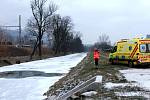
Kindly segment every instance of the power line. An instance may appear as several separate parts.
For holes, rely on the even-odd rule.
[[[19,23],[18,27],[17,25],[12,26],[14,25],[12,25],[0,26],[1,27],[6,27],[4,28],[13,27],[14,28],[15,27],[19,28],[19,44],[21,48],[21,15],[19,15],[19,22],[18,25]]]
[[[0,26],[1,27],[7,27],[5,28],[10,27],[20,27],[18,26]]]

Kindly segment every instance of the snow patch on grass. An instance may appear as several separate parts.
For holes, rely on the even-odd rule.
[[[141,93],[143,92],[138,91],[136,92],[122,92],[124,93],[120,92],[116,92],[114,93],[118,96],[130,97],[129,96],[131,97],[132,96],[142,96],[147,97],[149,96]]]
[[[132,69],[124,70],[120,70],[121,74],[122,72],[123,74],[128,81],[134,81],[138,83],[139,85],[140,83],[140,87],[150,90],[150,69],[146,68],[148,69]]]
[[[116,87],[123,87],[121,88],[128,86],[134,87],[139,85],[136,83],[115,83],[109,82],[108,84],[107,82],[104,86],[105,88],[112,89]]]
[[[81,94],[81,95],[89,97],[97,94],[97,92],[95,91],[88,91],[90,92],[85,92]]]

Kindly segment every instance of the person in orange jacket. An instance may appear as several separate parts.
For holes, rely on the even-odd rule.
[[[94,53],[93,54],[95,65],[98,66],[98,62],[100,57],[100,53],[99,53],[98,49],[94,49]]]

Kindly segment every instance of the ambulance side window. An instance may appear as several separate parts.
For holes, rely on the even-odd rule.
[[[140,52],[146,52],[146,44],[141,44],[140,47]]]
[[[111,52],[112,53],[116,52],[117,50],[117,46],[115,46]]]
[[[132,49],[132,46],[129,46],[129,51],[133,50]]]

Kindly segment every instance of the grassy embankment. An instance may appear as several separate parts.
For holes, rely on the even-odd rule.
[[[102,84],[102,88],[97,90],[98,94],[95,96],[89,98],[91,98],[95,100],[104,99],[110,99],[112,100],[119,99],[123,98],[128,100],[129,99],[139,99],[144,98],[142,96],[128,97],[123,97],[117,96],[116,97],[115,92],[120,92],[123,94],[124,92],[139,91],[143,91],[142,89],[136,86],[133,86],[117,87],[111,89],[107,89],[105,86],[105,84],[110,82],[115,83],[128,83],[130,84],[119,71],[120,70],[124,69],[128,69],[128,67],[124,65],[112,65],[108,62],[108,58],[105,56],[108,56],[108,53],[103,53],[101,57],[100,56],[99,65],[97,68],[94,64],[93,57],[92,58],[92,53],[89,53],[86,58],[85,58],[75,67],[71,69],[69,73],[57,82],[52,86],[49,89],[44,95],[50,96],[53,95],[58,95],[61,93],[66,92],[70,90],[80,83],[89,79],[94,76],[98,75],[102,75],[103,77]]]

